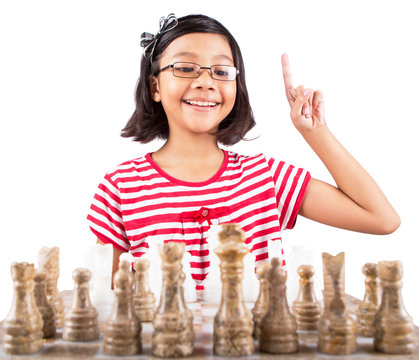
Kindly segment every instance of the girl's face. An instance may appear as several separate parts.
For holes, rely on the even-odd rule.
[[[230,112],[234,106],[236,95],[236,80],[230,81],[220,81],[212,78],[208,69],[201,69],[198,78],[182,78],[174,76],[171,67],[153,78],[152,93],[154,101],[161,102],[167,116],[171,135],[180,133],[199,134],[206,134],[210,132],[216,132],[220,123]],[[204,67],[209,67],[213,65],[227,65],[234,66],[232,52],[226,39],[222,35],[207,33],[191,33],[179,37],[172,41],[163,53],[160,62],[160,69],[176,62],[189,62],[196,63]]]

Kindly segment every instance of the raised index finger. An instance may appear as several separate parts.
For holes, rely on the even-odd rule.
[[[289,98],[290,94],[290,90],[294,89],[292,78],[291,70],[290,68],[288,56],[287,54],[282,54],[281,58],[283,74],[284,81],[286,92],[287,98]]]

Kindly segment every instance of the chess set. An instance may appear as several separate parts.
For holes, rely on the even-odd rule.
[[[323,252],[324,306],[316,299],[313,283],[314,268],[310,265],[300,265],[298,269],[299,281],[298,296],[290,308],[287,302],[286,289],[287,274],[277,257],[260,264],[256,271],[260,284],[258,297],[251,310],[246,306],[243,295],[243,259],[249,251],[244,242],[245,234],[237,224],[223,224],[219,233],[219,245],[214,251],[220,260],[221,299],[213,319],[212,344],[213,355],[221,357],[248,357],[256,354],[294,354],[299,353],[301,334],[317,334],[317,351],[329,355],[349,355],[357,351],[357,337],[372,337],[374,350],[378,353],[408,355],[417,354],[414,323],[404,307],[401,293],[402,265],[401,261],[384,261],[365,264],[362,271],[365,276],[365,295],[357,310],[355,320],[347,310],[345,295],[345,254],[341,253],[335,256]],[[114,278],[114,302],[109,316],[103,324],[99,324],[98,312],[90,300],[89,285],[92,275],[90,269],[78,268],[73,271],[74,288],[72,305],[66,311],[62,297],[57,288],[59,272],[59,251],[57,247],[40,249],[38,256],[38,270],[30,263],[11,263],[11,273],[14,284],[14,296],[12,306],[3,323],[2,348],[5,354],[16,355],[32,354],[41,351],[46,339],[54,337],[59,328],[64,342],[89,342],[101,340],[103,354],[111,356],[129,356],[140,355],[142,351],[142,329],[148,323],[152,324],[151,343],[151,354],[158,357],[175,358],[194,355],[194,344],[197,337],[193,311],[186,305],[183,290],[185,275],[182,269],[182,260],[185,250],[185,243],[168,242],[158,248],[162,262],[162,283],[159,304],[150,288],[149,275],[150,261],[138,258],[134,263],[135,275],[128,260],[121,260]]]

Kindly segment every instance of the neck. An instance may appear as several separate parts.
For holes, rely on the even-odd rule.
[[[216,137],[205,134],[204,136],[182,137],[171,136],[163,146],[153,154],[153,159],[157,159],[164,160],[164,162],[169,161],[172,165],[178,162],[199,163],[206,162],[212,159],[218,159],[223,156],[223,152],[219,147],[217,143]]]

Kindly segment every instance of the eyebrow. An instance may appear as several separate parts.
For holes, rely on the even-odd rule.
[[[181,52],[174,55],[175,59],[177,57],[188,57],[197,58],[198,56],[197,54],[190,52],[188,52],[184,51],[186,52]],[[214,58],[224,59],[229,61],[234,64],[234,62],[232,58],[224,54],[219,54],[213,57],[216,57]]]

